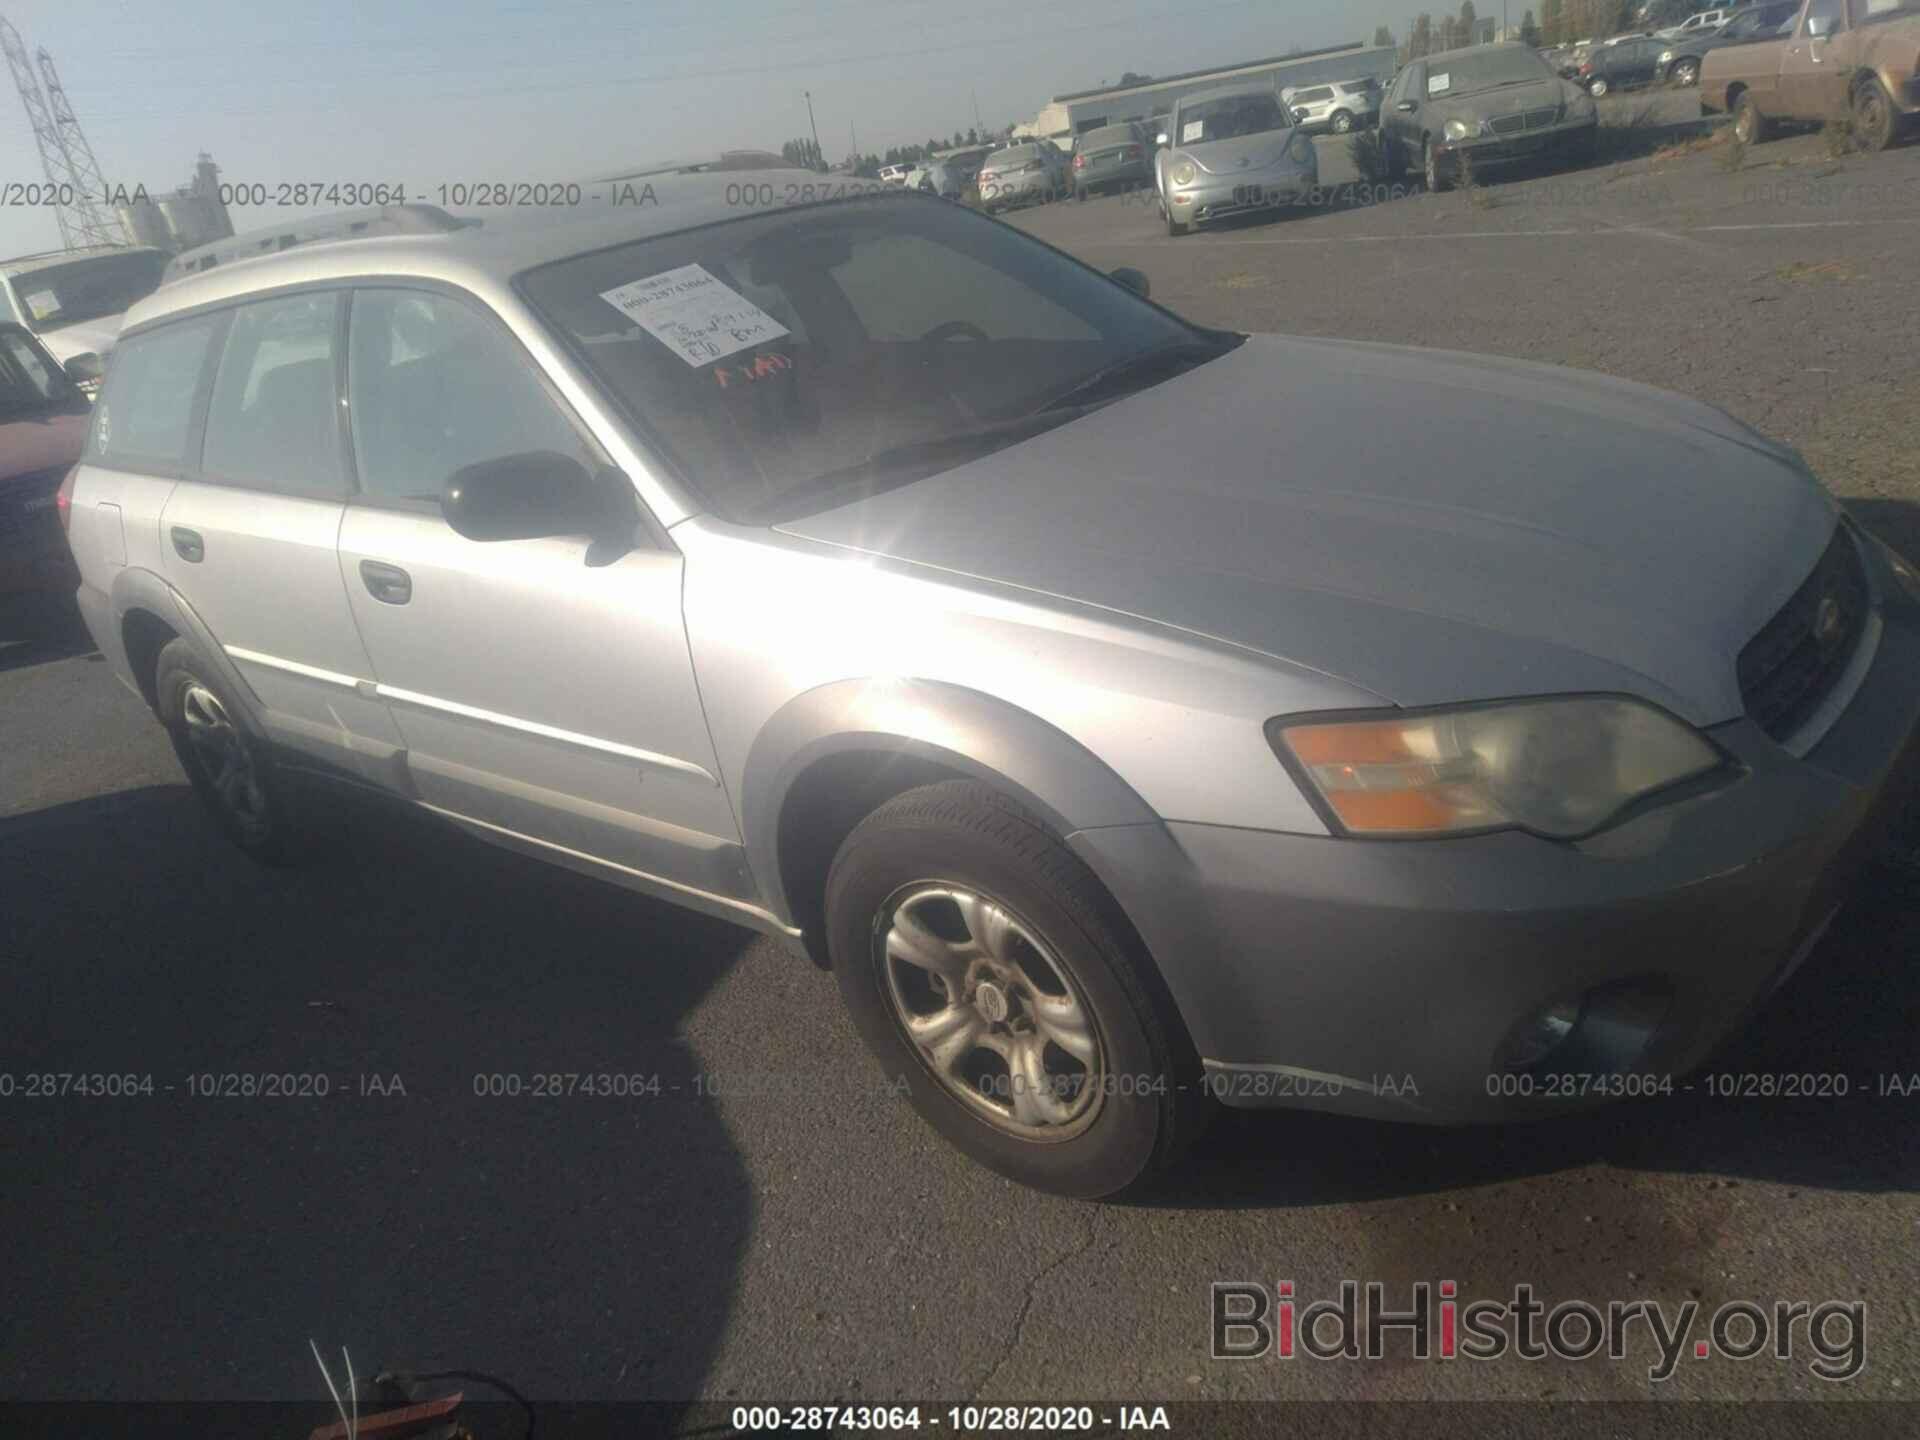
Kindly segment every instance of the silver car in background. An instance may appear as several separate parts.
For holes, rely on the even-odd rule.
[[[1067,158],[1051,141],[1040,139],[1010,146],[991,153],[982,163],[977,175],[977,185],[982,206],[988,212],[1023,204],[1048,202],[1061,197],[1066,191]]]
[[[1381,92],[1378,82],[1370,78],[1283,89],[1281,98],[1292,113],[1296,123],[1310,133],[1330,133],[1343,135],[1376,122],[1379,116]]]
[[[112,350],[125,310],[159,286],[168,257],[152,247],[100,245],[0,261],[0,323],[16,323],[31,331],[90,396],[96,392],[107,354]]]
[[[1311,137],[1296,125],[1276,92],[1268,86],[1246,85],[1205,90],[1180,98],[1167,118],[1167,128],[1156,139],[1155,182],[1169,234],[1178,238],[1195,226],[1230,216],[1298,204],[1309,199],[1318,186],[1318,159]]]
[[[368,789],[485,839],[780,938],[831,969],[880,1070],[959,1149],[1022,1182],[1083,1197],[1120,1192],[1173,1165],[1213,1105],[1299,1105],[1425,1123],[1557,1114],[1608,1096],[1648,1094],[1697,1063],[1811,951],[1883,820],[1911,793],[1920,721],[1920,576],[1844,516],[1795,454],[1709,406],[1612,378],[1466,354],[1204,329],[1007,224],[900,190],[768,210],[730,203],[750,175],[663,175],[652,207],[591,207],[299,246],[174,280],[132,311],[59,506],[81,577],[78,603],[106,664],[157,715],[215,822],[250,856],[285,863],[310,845],[317,781]],[[1175,154],[1270,178],[1287,128],[1214,138],[1215,108]],[[635,908],[634,964],[685,963],[649,940]]]

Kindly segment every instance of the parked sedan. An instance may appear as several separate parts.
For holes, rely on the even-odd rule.
[[[1633,37],[1595,48],[1578,68],[1576,79],[1595,100],[1613,92],[1644,87],[1665,78],[1660,56],[1669,48],[1668,42],[1650,37]]]
[[[1057,198],[1064,192],[1064,155],[1050,141],[1043,139],[1013,145],[994,152],[983,161],[977,177],[982,206],[989,212],[1025,203],[1043,203]]]
[[[1142,187],[1152,179],[1151,147],[1138,126],[1127,123],[1102,127],[1076,137],[1070,165],[1075,200],[1085,200],[1089,194],[1105,189]]]
[[[1724,46],[1745,44],[1774,37],[1792,26],[1799,11],[1799,0],[1770,0],[1734,13],[1733,18],[1716,30],[1697,31],[1668,45],[1659,55],[1660,77],[1682,86],[1698,84],[1704,58],[1710,51]]]
[[[48,351],[22,326],[0,323],[0,593],[43,588],[72,589],[77,580],[59,518],[62,483],[79,457],[88,426],[89,401]]]
[[[1194,226],[1230,216],[1305,202],[1318,187],[1318,157],[1310,137],[1295,125],[1275,90],[1252,85],[1211,89],[1180,98],[1169,115],[1168,130],[1156,138],[1155,183],[1170,236],[1183,236]]]
[[[1445,190],[1458,176],[1464,161],[1477,173],[1509,164],[1553,158],[1577,164],[1589,161],[1596,149],[1598,119],[1595,104],[1579,87],[1557,76],[1533,49],[1520,44],[1499,44],[1446,52],[1411,63],[1397,78],[1383,108],[1382,141],[1389,178],[1397,180],[1412,166],[1418,166],[1430,191]]]
[[[67,507],[82,612],[106,666],[166,730],[210,817],[247,856],[285,861],[312,839],[292,774],[351,781],[486,840],[777,937],[833,970],[872,1070],[821,1025],[817,1102],[843,1121],[868,1073],[966,1154],[1026,1183],[1082,1197],[1119,1192],[1175,1164],[1212,1104],[1309,1106],[1424,1123],[1561,1115],[1612,1096],[1658,1093],[1703,1060],[1811,952],[1920,761],[1920,576],[1848,519],[1795,454],[1710,406],[1617,379],[1499,358],[1198,327],[1007,224],[892,191],[770,209],[739,206],[733,175],[659,178],[660,204],[296,248],[168,284],[131,312]],[[804,985],[757,963],[741,984]]]

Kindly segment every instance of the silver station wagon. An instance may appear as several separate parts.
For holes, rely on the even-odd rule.
[[[324,779],[386,794],[491,841],[768,933],[834,971],[860,1033],[930,1123],[962,1150],[1020,1181],[1083,1197],[1125,1191],[1172,1163],[1214,1105],[1294,1104],[1427,1123],[1552,1114],[1692,1068],[1811,950],[1879,827],[1910,790],[1920,698],[1920,579],[1842,514],[1795,454],[1708,406],[1612,379],[1469,355],[1203,329],[1005,224],[899,190],[777,210],[728,205],[752,176],[656,178],[652,205],[462,223],[425,212],[172,280],[131,312],[60,506],[83,581],[77,599],[113,671],[153,709],[220,827],[262,861],[296,857]]]

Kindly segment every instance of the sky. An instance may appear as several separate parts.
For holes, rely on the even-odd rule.
[[[570,181],[641,162],[779,145],[808,134],[807,90],[826,158],[911,144],[974,125],[998,128],[1032,117],[1055,94],[1115,81],[1127,70],[1163,75],[1365,39],[1379,22],[1404,31],[1406,15],[1349,0],[647,0],[0,0],[31,53],[47,48],[108,184],[163,193],[188,180],[199,151],[209,151],[229,183],[391,183],[438,204],[437,185],[482,181]],[[39,157],[18,94],[0,94],[0,183],[41,181]],[[0,206],[0,256],[58,247],[59,234],[51,213]],[[305,212],[234,207],[233,222],[242,232]]]

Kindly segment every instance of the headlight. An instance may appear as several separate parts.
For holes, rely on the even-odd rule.
[[[1456,119],[1446,121],[1444,128],[1445,138],[1451,141],[1459,141],[1468,138],[1473,132],[1472,128],[1464,121]]]
[[[1649,705],[1622,698],[1583,698],[1516,702],[1413,715],[1331,722],[1307,719],[1271,722],[1267,731],[1276,751],[1310,787],[1346,834],[1360,836],[1432,836],[1515,827],[1556,838],[1578,837],[1601,827],[1638,798],[1720,767],[1722,755],[1697,732]]]
[[[1193,183],[1197,175],[1197,168],[1191,160],[1183,158],[1174,162],[1169,168],[1169,179],[1175,186],[1187,186]]]

